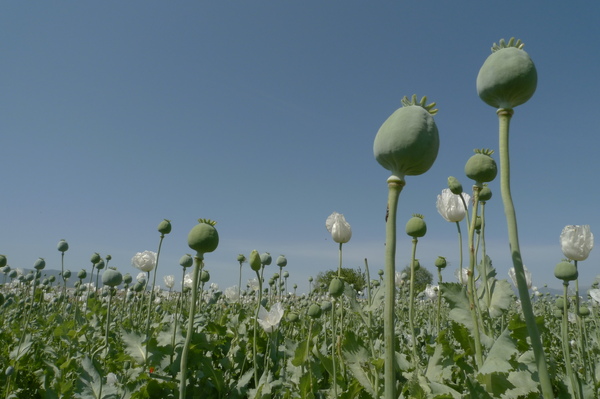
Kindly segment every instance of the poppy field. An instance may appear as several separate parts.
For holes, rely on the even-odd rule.
[[[135,253],[130,262],[135,273],[112,267],[110,255],[91,254],[89,268],[73,272],[64,267],[70,244],[62,239],[57,245],[62,267],[58,278],[45,276],[46,261],[40,257],[29,273],[10,267],[10,254],[0,256],[0,398],[305,398],[417,398],[440,399],[471,398],[598,398],[600,391],[600,291],[597,280],[584,290],[579,287],[578,264],[586,260],[595,243],[589,225],[567,225],[560,234],[560,243],[565,259],[557,263],[553,273],[563,286],[561,294],[544,293],[532,286],[530,273],[522,263],[510,187],[509,126],[515,108],[532,98],[537,85],[537,71],[519,39],[495,43],[476,80],[479,98],[496,110],[499,123],[498,164],[492,149],[479,149],[465,162],[465,177],[451,177],[436,201],[439,215],[457,227],[460,258],[455,281],[442,281],[442,270],[449,266],[442,255],[434,263],[433,282],[419,290],[414,279],[419,270],[418,243],[428,234],[425,218],[417,213],[407,220],[396,220],[406,177],[426,173],[438,157],[439,143],[435,104],[422,97],[403,97],[402,104],[382,125],[374,139],[374,158],[389,172],[384,269],[372,271],[365,258],[366,285],[356,288],[342,278],[343,250],[353,235],[345,216],[334,211],[324,223],[339,249],[338,275],[316,287],[310,282],[308,294],[296,294],[293,269],[288,272],[287,258],[249,249],[231,260],[239,265],[240,277],[223,290],[210,281],[210,253],[219,250],[218,224],[203,218],[189,231],[187,242],[191,252],[180,257],[181,274],[156,282],[162,244],[173,228],[167,219],[158,224],[160,239],[157,250]],[[492,195],[488,184],[499,177],[513,264],[508,279],[500,276],[485,249],[485,208]],[[410,239],[409,273],[400,273],[396,267],[396,241]],[[256,274],[250,281],[241,281],[243,267]]]

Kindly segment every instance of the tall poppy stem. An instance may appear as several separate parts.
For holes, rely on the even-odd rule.
[[[510,168],[509,145],[509,127],[511,118],[513,114],[513,110],[500,108],[497,112],[499,119],[499,146],[501,177],[501,193],[506,217],[511,254],[516,277],[518,290],[522,309],[529,335],[531,340],[531,344],[536,362],[542,393],[545,399],[554,399],[551,381],[544,352],[532,307],[528,289],[519,245],[516,215],[510,188]]]
[[[386,224],[385,277],[384,329],[385,364],[384,365],[384,399],[397,399],[396,392],[396,383],[394,362],[395,358],[394,332],[395,278],[396,233],[396,228],[397,208],[399,196],[405,184],[404,180],[396,176],[391,176],[388,180],[388,204],[389,212]]]

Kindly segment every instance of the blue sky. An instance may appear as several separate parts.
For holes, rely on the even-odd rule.
[[[477,98],[475,76],[495,41],[513,36],[522,39],[538,70],[538,90],[529,102],[516,108],[511,124],[512,185],[524,262],[533,274],[534,285],[560,287],[552,272],[562,257],[558,237],[566,224],[587,224],[600,235],[597,174],[599,66],[597,17],[600,3],[504,2],[501,8],[491,2],[243,1],[132,1],[72,2],[3,2],[0,8],[2,71],[0,80],[2,192],[0,207],[0,249],[12,267],[30,268],[38,257],[46,258],[48,268],[60,269],[59,239],[70,242],[65,266],[73,271],[90,268],[91,253],[112,254],[111,264],[123,272],[137,273],[129,261],[136,252],[157,249],[159,237],[156,227],[163,218],[171,219],[174,231],[163,242],[158,274],[181,276],[179,257],[189,252],[186,237],[198,218],[215,219],[221,240],[218,250],[205,256],[206,267],[221,288],[237,284],[237,255],[256,250],[288,257],[289,284],[298,283],[300,293],[308,288],[307,277],[337,266],[338,249],[325,228],[325,218],[334,211],[344,214],[353,228],[353,239],[344,246],[344,267],[363,267],[366,257],[374,275],[383,265],[388,172],[375,161],[371,148],[379,126],[399,106],[402,96],[425,95],[439,105],[436,120],[440,133],[440,153],[432,169],[422,176],[409,177],[400,198],[398,224],[402,228],[414,212],[424,214],[429,233],[418,243],[417,258],[433,272],[433,259],[442,254],[451,262],[443,277],[449,281],[458,265],[457,228],[440,217],[434,203],[451,174],[470,187],[463,168],[474,148],[498,148],[496,111]],[[511,265],[498,179],[490,184],[494,196],[487,206],[487,251],[503,279]],[[579,267],[584,286],[600,273],[598,248]],[[400,233],[396,265],[402,269],[410,260],[410,238]],[[243,281],[254,275],[246,264]]]

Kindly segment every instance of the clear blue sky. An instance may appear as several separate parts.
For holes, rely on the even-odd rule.
[[[319,1],[168,1],[36,2],[13,1],[1,3],[0,146],[1,150],[0,252],[6,255],[12,267],[30,268],[38,257],[45,257],[49,268],[60,269],[59,239],[70,242],[65,266],[75,272],[90,268],[90,254],[113,255],[112,265],[136,275],[129,259],[138,251],[157,249],[159,237],[156,227],[163,218],[171,219],[174,231],[165,238],[158,271],[160,285],[165,274],[182,275],[178,259],[189,250],[186,237],[198,218],[215,219],[221,240],[218,250],[205,256],[206,267],[222,289],[238,283],[237,255],[255,250],[288,257],[289,284],[298,283],[300,293],[308,288],[307,277],[337,266],[338,249],[325,228],[325,219],[334,211],[344,214],[354,230],[352,240],[344,246],[344,267],[360,267],[367,257],[373,274],[383,267],[388,172],[376,162],[371,149],[379,126],[399,106],[402,96],[425,95],[438,104],[437,122],[441,143],[438,160],[427,174],[409,178],[400,198],[398,225],[402,228],[413,212],[425,215],[429,233],[419,242],[417,256],[432,272],[435,257],[445,255],[451,264],[444,276],[449,281],[458,265],[457,228],[438,215],[434,202],[451,174],[470,186],[463,169],[474,148],[498,148],[497,115],[476,96],[475,78],[493,43],[512,36],[522,39],[538,70],[538,90],[529,102],[516,108],[511,127],[512,188],[517,212],[523,258],[537,286],[561,286],[553,275],[554,265],[562,259],[558,236],[566,224],[589,224],[600,240],[597,150],[600,146],[597,119],[600,91],[597,19],[600,3],[532,2],[506,1],[499,5],[491,2]],[[498,179],[490,185],[495,197],[487,205],[487,250],[502,279],[511,265]],[[583,286],[599,275],[600,248],[579,266]],[[410,260],[410,239],[401,232],[398,243],[397,266],[402,269]],[[243,281],[254,275],[246,264]]]

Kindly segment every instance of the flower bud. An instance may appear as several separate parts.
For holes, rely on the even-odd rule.
[[[257,250],[253,250],[250,255],[249,259],[249,263],[252,270],[256,271],[260,270],[262,265],[261,258]]]
[[[448,187],[452,193],[456,195],[460,195],[463,191],[463,188],[461,183],[455,177],[451,176],[449,177],[448,178]]]
[[[157,229],[158,229],[158,233],[159,232],[163,235],[169,234],[171,231],[171,223],[169,220],[165,219],[164,220],[160,222]]]
[[[416,238],[423,237],[426,233],[427,229],[425,221],[423,219],[423,215],[415,214],[407,223],[405,228],[407,235],[412,236],[410,237]]]
[[[191,255],[189,254],[185,254],[185,255],[181,257],[179,263],[182,267],[187,268],[192,266],[193,264],[193,259]]]

